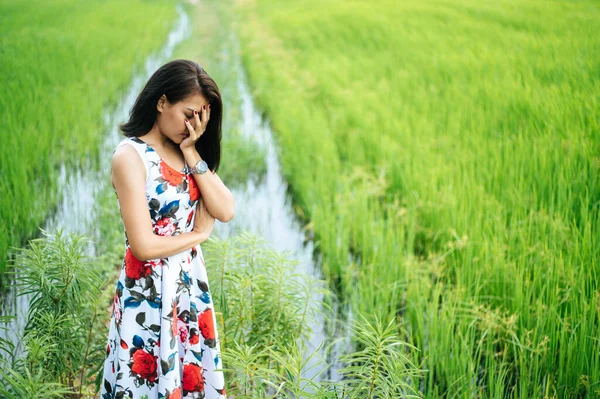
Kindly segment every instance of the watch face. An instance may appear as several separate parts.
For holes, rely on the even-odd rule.
[[[197,163],[197,165],[193,168],[193,172],[196,173],[204,174],[208,169],[207,163],[203,160],[202,160]]]

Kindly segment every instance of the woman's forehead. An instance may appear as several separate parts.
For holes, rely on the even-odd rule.
[[[184,107],[192,110],[198,110],[202,108],[202,106],[208,104],[208,103],[205,97],[201,95],[198,94],[187,97],[186,99],[182,100],[182,103]]]

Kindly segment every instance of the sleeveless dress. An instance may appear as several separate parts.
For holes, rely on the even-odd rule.
[[[101,399],[124,398],[157,399],[202,398],[226,398],[223,372],[215,369],[221,369],[220,344],[216,327],[216,320],[202,251],[199,244],[190,249],[168,257],[141,261],[132,256],[126,231],[126,247],[124,258],[114,297],[100,395]],[[154,149],[139,138],[131,137],[121,141],[115,149],[123,145],[132,145],[144,162],[146,170],[146,197],[154,234],[162,236],[174,236],[193,229],[194,216],[200,193],[192,174],[177,171],[162,160]]]

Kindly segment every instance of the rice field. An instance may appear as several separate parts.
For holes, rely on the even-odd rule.
[[[80,2],[67,0],[39,1],[10,0],[0,3],[0,74],[2,81],[0,96],[0,134],[1,138],[0,155],[0,276],[6,267],[9,247],[18,247],[39,234],[38,228],[52,211],[60,196],[57,183],[61,165],[68,167],[92,167],[97,160],[97,148],[106,128],[103,121],[104,112],[112,107],[137,68],[142,68],[145,56],[161,47],[176,18],[175,1],[148,2],[139,0],[124,2],[113,0],[98,2]]]
[[[193,21],[195,40],[178,49],[177,56],[197,59],[221,83],[232,72],[228,54],[219,52],[216,38],[226,37],[229,25],[218,23],[205,8],[210,6],[234,25],[256,100],[269,117],[281,148],[280,159],[298,210],[323,257],[323,271],[338,295],[350,304],[354,313],[370,320],[396,318],[396,338],[410,343],[407,357],[426,373],[409,381],[424,397],[531,398],[596,397],[600,396],[600,286],[599,282],[600,128],[600,4],[592,1],[519,1],[477,2],[470,0],[403,1],[275,0],[202,1]],[[4,269],[8,248],[34,236],[58,200],[59,167],[89,167],[103,135],[103,111],[111,107],[149,52],[161,48],[176,16],[175,1],[93,2],[13,0],[0,4],[0,74],[2,78],[0,168],[0,271]],[[231,102],[228,131],[235,139],[224,144],[228,180],[245,180],[250,169],[264,170],[254,144],[241,141],[235,127],[235,89],[222,88]]]
[[[423,379],[412,381],[425,397],[532,398],[598,397],[600,393],[600,264],[599,260],[600,150],[600,4],[592,1],[515,1],[479,2],[471,0],[400,1],[272,0],[211,2],[233,21],[256,100],[269,117],[280,145],[283,171],[292,188],[298,211],[315,237],[323,258],[324,273],[342,298],[351,303],[353,311],[369,318],[397,316],[397,335],[417,348],[409,354],[414,363],[427,370]]]

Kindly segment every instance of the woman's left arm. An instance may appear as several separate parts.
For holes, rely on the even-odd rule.
[[[221,222],[225,223],[232,219],[234,215],[234,198],[230,190],[224,184],[218,175],[210,170],[202,174],[192,174],[200,192],[205,205],[210,215]],[[183,152],[186,162],[191,169],[201,158],[195,147],[186,148]]]

